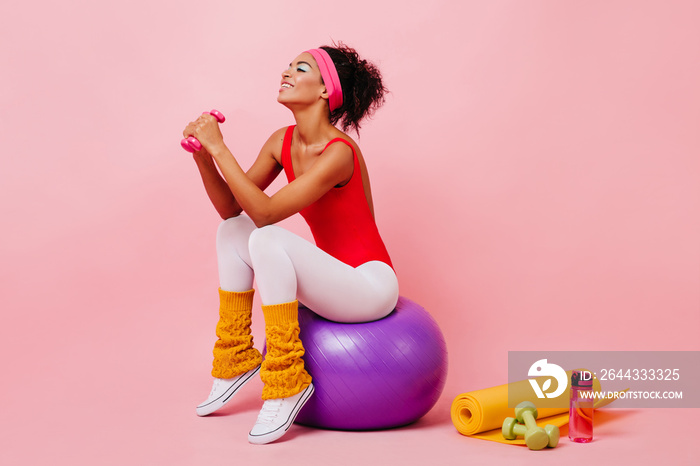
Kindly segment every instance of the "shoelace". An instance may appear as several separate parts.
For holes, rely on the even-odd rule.
[[[266,400],[259,414],[257,422],[263,424],[270,424],[274,422],[280,411],[282,406],[282,399],[274,399],[270,400]]]
[[[220,379],[216,378],[215,377],[214,382],[209,397],[212,397],[217,390],[217,388],[220,383]]]

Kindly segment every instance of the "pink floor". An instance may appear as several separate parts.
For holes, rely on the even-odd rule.
[[[436,407],[420,421],[408,427],[378,432],[336,432],[296,426],[277,443],[264,446],[249,445],[246,437],[260,406],[261,381],[257,380],[219,414],[199,419],[193,408],[207,394],[211,383],[208,375],[210,331],[206,323],[177,312],[169,323],[157,325],[144,307],[142,318],[104,319],[64,327],[61,335],[52,334],[50,325],[36,327],[35,340],[7,334],[3,341],[3,354],[13,356],[3,361],[5,377],[2,386],[2,397],[5,402],[0,430],[0,465],[143,465],[286,464],[290,465],[469,464],[563,464],[585,460],[593,464],[698,464],[694,435],[686,432],[691,420],[698,417],[698,409],[599,410],[593,443],[586,445],[572,444],[565,437],[555,450],[537,452],[461,436],[450,423],[449,409],[453,397],[467,388],[448,385]],[[18,320],[30,325],[34,317],[28,314]],[[181,309],[190,307],[184,301]]]
[[[219,415],[203,418],[194,416],[192,402],[207,390],[206,384],[184,374],[170,378],[170,390],[165,391],[153,379],[144,378],[143,387],[134,387],[109,378],[87,384],[86,389],[99,390],[91,395],[77,393],[68,400],[57,399],[61,390],[49,391],[48,396],[31,391],[31,398],[44,400],[27,409],[19,409],[3,420],[3,450],[0,457],[4,465],[152,465],[271,464],[310,465],[459,464],[561,464],[584,460],[599,464],[661,464],[686,465],[698,464],[696,448],[689,435],[674,435],[696,415],[698,410],[610,410],[598,414],[594,443],[584,445],[574,444],[563,438],[556,449],[536,452],[517,446],[509,446],[460,436],[449,421],[449,401],[446,396],[430,414],[416,424],[399,429],[377,432],[337,432],[294,426],[286,437],[274,444],[258,446],[248,444],[246,436],[256,416],[260,403],[253,387],[238,400],[238,405],[227,408]]]

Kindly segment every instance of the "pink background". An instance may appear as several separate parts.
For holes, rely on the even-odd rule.
[[[243,458],[245,464],[327,464],[422,463],[455,456],[453,461],[547,463],[586,459],[600,462],[624,455],[638,464],[688,464],[698,456],[680,427],[699,410],[610,410],[600,415],[594,444],[581,446],[564,441],[546,454],[467,438],[458,434],[449,420],[449,405],[458,393],[506,383],[508,350],[700,350],[700,85],[700,7],[693,1],[453,1],[255,2],[132,0],[108,3],[68,0],[61,2],[14,2],[0,31],[1,136],[5,150],[0,163],[0,291],[2,298],[0,464],[216,464]],[[295,427],[283,441],[263,448],[247,445],[246,436],[260,406],[259,382],[220,416],[198,419],[193,408],[210,389],[209,372],[217,303],[213,237],[219,218],[208,204],[191,157],[178,147],[182,127],[202,111],[216,107],[227,115],[223,134],[243,165],[248,166],[271,131],[291,123],[291,114],[275,101],[280,73],[298,52],[333,40],[344,40],[379,65],[392,92],[384,108],[364,128],[360,141],[371,172],[378,221],[401,279],[402,294],[424,305],[442,326],[448,346],[451,368],[443,397],[433,411],[412,427],[384,432],[342,433]],[[298,219],[284,224],[305,236],[309,234]],[[263,338],[260,314],[253,328],[259,343]]]

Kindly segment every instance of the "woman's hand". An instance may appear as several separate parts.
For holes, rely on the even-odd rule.
[[[214,153],[225,147],[222,134],[221,134],[218,121],[214,116],[209,113],[203,113],[197,120],[189,123],[183,132],[183,136],[187,138],[191,136],[195,137],[202,145],[202,150],[198,153],[206,153],[206,155],[202,154],[200,156],[209,157]],[[195,158],[199,157],[195,153]]]

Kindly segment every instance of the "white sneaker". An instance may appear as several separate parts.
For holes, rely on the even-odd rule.
[[[295,419],[298,413],[314,392],[313,383],[296,395],[287,398],[275,399],[265,401],[255,424],[249,434],[248,439],[251,444],[266,444],[275,441],[285,434]]]
[[[226,379],[215,378],[213,384],[211,392],[207,400],[198,405],[196,410],[197,416],[206,416],[216,411],[228,403],[236,392],[248,382],[253,379],[255,375],[259,372],[260,366],[257,367],[237,377]]]

